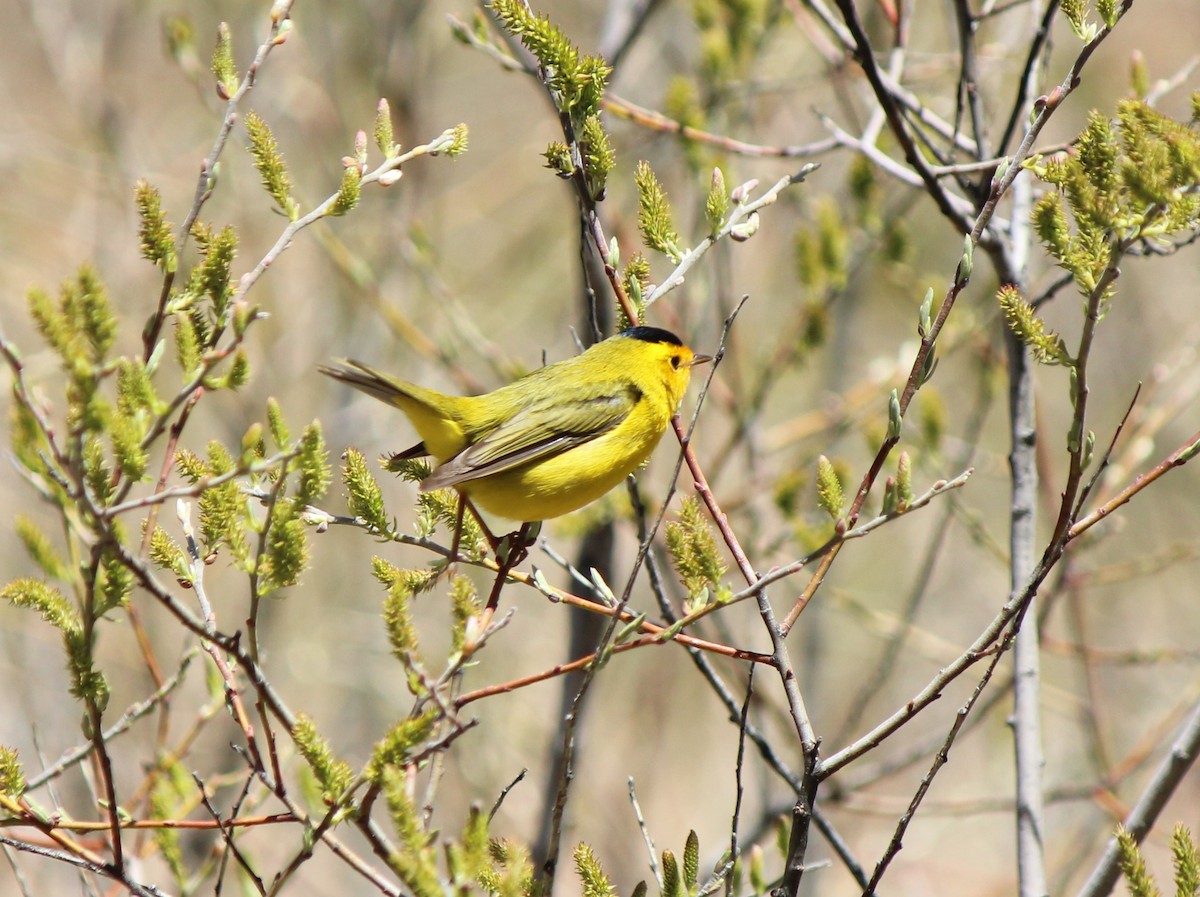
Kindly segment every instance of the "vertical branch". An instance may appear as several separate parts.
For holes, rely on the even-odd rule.
[[[1044,765],[1040,713],[1040,644],[1037,617],[1037,592],[1032,591],[1022,619],[1031,623],[1018,629],[1014,646],[1014,710],[1013,723],[1016,775],[1016,832],[1020,897],[1039,897],[1047,892],[1044,850]],[[1012,449],[1009,457],[1012,480],[1010,511],[1010,594],[1015,596],[1024,590],[1034,573],[1038,482],[1036,462],[1036,419],[1032,356],[1028,348],[1006,327],[1005,340],[1010,381],[1009,394],[1010,429]],[[1034,181],[1028,177],[1012,181],[1012,213],[1008,249],[998,267],[1002,281],[1016,284],[1023,292],[1027,287],[1029,257],[1033,239],[1030,217]],[[1031,65],[1025,69],[1022,114],[1028,115],[1036,92],[1037,68]]]
[[[1035,620],[1037,595],[1032,593],[1026,619],[1032,622],[1017,633],[1014,649],[1014,732],[1016,769],[1018,870],[1021,897],[1035,897],[1046,893],[1044,846],[1043,764],[1039,704],[1040,695],[1039,638]],[[1010,379],[1009,404],[1012,449],[1009,457],[1012,479],[1012,495],[1010,509],[1010,580],[1013,596],[1020,592],[1033,574],[1035,559],[1037,481],[1036,460],[1036,431],[1032,370],[1033,362],[1027,349],[1012,333],[1005,334]]]

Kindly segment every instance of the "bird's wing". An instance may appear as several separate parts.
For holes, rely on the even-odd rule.
[[[498,425],[477,441],[440,466],[421,484],[424,490],[443,488],[489,476],[518,466],[554,456],[598,437],[614,428],[627,418],[642,394],[633,384],[621,384],[596,396],[594,386],[556,388],[553,395],[528,406]]]

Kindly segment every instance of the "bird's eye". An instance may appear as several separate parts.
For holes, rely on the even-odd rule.
[[[681,357],[677,355],[673,355],[670,360],[673,369],[678,369],[680,365],[681,361]]]

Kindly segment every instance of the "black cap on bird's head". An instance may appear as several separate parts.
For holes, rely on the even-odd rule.
[[[664,343],[679,346],[683,345],[681,339],[673,333],[661,328],[650,326],[635,326],[622,331],[619,335],[651,343]]]

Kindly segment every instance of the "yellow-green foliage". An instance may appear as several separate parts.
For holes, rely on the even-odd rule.
[[[149,797],[153,818],[164,820],[179,818],[183,811],[184,781],[181,764],[174,763],[157,777]],[[190,877],[182,846],[179,830],[166,826],[153,830],[154,841],[178,886],[184,885]]]
[[[683,75],[675,75],[668,83],[662,103],[665,114],[685,128],[700,130],[705,127],[706,117],[699,93],[693,80]],[[706,156],[702,144],[681,134],[684,156],[690,168],[696,171],[700,170]]]
[[[1016,287],[1009,285],[998,290],[997,300],[1005,316],[1006,322],[1015,335],[1031,352],[1036,360],[1046,365],[1074,365],[1061,337],[1056,333],[1047,329],[1030,304],[1025,301]]]
[[[321,428],[319,422],[313,422],[306,427],[302,435],[294,463],[299,473],[295,494],[296,501],[305,504],[312,504],[321,500],[324,496],[331,480],[331,472]]]
[[[31,519],[22,514],[18,514],[15,522],[17,534],[30,557],[49,579],[61,579],[66,576],[67,569],[65,563],[46,535]]]
[[[383,617],[393,655],[410,670],[419,664],[419,640],[415,626],[412,620],[410,603],[414,593],[409,583],[401,578],[391,585],[383,610]],[[420,690],[410,675],[410,689]]]
[[[774,5],[766,0],[693,0],[693,15],[700,32],[703,74],[715,87],[742,77],[755,60],[764,33],[773,14]]]
[[[488,816],[477,806],[472,805],[459,842],[448,844],[446,849],[447,863],[453,880],[461,885],[469,883],[481,883],[486,879],[491,868],[490,844],[487,830]]]
[[[17,798],[25,791],[25,778],[17,751],[8,747],[0,746],[0,795]]]
[[[328,804],[337,803],[346,793],[353,780],[353,772],[348,764],[336,758],[327,742],[317,731],[314,721],[306,715],[302,714],[297,717],[292,734],[298,750],[312,771],[321,788],[322,799]]]
[[[134,575],[112,550],[106,550],[101,553],[101,564],[99,570],[97,591],[96,614],[100,616],[117,607],[126,605],[134,584]]]
[[[342,478],[347,490],[348,505],[351,513],[362,519],[378,533],[385,533],[390,529],[380,488],[368,468],[365,457],[357,449],[347,448],[343,456]]]
[[[488,892],[496,897],[529,897],[533,892],[533,867],[527,846],[515,841],[496,839],[489,844],[489,851],[493,865],[480,879],[480,883]]]
[[[357,206],[361,195],[361,172],[357,165],[347,165],[344,169],[340,188],[334,203],[329,212],[333,216],[342,216]]]
[[[87,433],[101,432],[110,424],[111,408],[100,392],[104,364],[116,338],[117,321],[111,309],[106,290],[92,270],[84,265],[74,279],[62,283],[57,303],[41,290],[31,290],[27,296],[30,314],[39,332],[57,355],[69,378],[67,388],[67,421],[69,426]]]
[[[1171,835],[1175,890],[1177,897],[1193,897],[1200,892],[1200,854],[1189,830],[1184,825],[1176,825]],[[1136,841],[1131,833],[1122,827],[1117,832],[1119,863],[1131,897],[1159,897],[1160,891],[1146,867]]]
[[[292,196],[292,185],[284,160],[274,136],[265,121],[256,113],[252,111],[245,116],[245,124],[251,155],[264,187],[290,221],[299,217],[299,208]]]
[[[38,580],[27,578],[14,581],[0,591],[0,599],[18,607],[28,608],[37,611],[47,623],[59,630],[66,650],[68,670],[71,677],[70,692],[76,697],[93,703],[100,711],[106,706],[109,695],[109,687],[102,674],[94,668],[92,657],[92,640],[80,616],[58,589]]]
[[[553,141],[548,144],[546,151],[542,154],[546,160],[545,166],[563,178],[570,178],[575,170],[569,147],[561,141]]]
[[[1036,202],[1032,217],[1035,229],[1045,248],[1073,277],[1082,294],[1089,295],[1099,286],[1106,270],[1113,262],[1113,244],[1123,248],[1143,239],[1166,239],[1195,227],[1200,210],[1200,200],[1196,188],[1200,181],[1200,138],[1194,125],[1173,120],[1138,99],[1126,99],[1117,106],[1116,124],[1100,112],[1093,112],[1072,153],[1027,163],[1040,178],[1056,189]],[[1102,299],[1108,300],[1112,287],[1106,285]]]
[[[270,592],[295,585],[309,561],[309,549],[305,522],[302,516],[304,505],[296,499],[279,500],[272,511],[266,542],[267,552],[259,570],[259,593],[264,595]]]
[[[842,484],[833,464],[826,456],[820,455],[817,461],[817,495],[819,507],[833,519],[838,520],[845,501]]]
[[[689,894],[695,894],[698,883],[699,863],[699,851],[698,836],[694,830],[690,830],[685,842],[683,869],[683,881]]]
[[[1189,830],[1180,824],[1173,829],[1171,842],[1175,873],[1175,879],[1178,895],[1186,895],[1190,897],[1200,893],[1200,854]]]
[[[710,234],[716,234],[723,224],[730,207],[730,199],[724,175],[721,169],[718,167],[713,169],[709,191],[706,197],[705,206],[705,215]]]
[[[640,161],[635,172],[635,182],[639,199],[638,225],[643,240],[646,246],[667,256],[677,263],[682,257],[678,235],[675,230],[666,194],[647,161]]]
[[[156,526],[151,536],[150,547],[150,556],[152,561],[161,568],[173,572],[178,580],[190,582],[191,573],[182,548],[169,536],[163,528]]]
[[[221,22],[218,29],[218,39],[211,62],[211,70],[216,77],[222,96],[227,99],[237,92],[239,85],[239,79],[233,62],[231,34],[227,23]]]
[[[440,524],[450,530],[461,526],[460,549],[470,557],[477,558],[482,555],[481,545],[486,544],[477,520],[470,514],[460,514],[460,498],[457,492],[451,488],[419,493],[417,505],[416,531],[423,537],[431,537]]]
[[[1120,866],[1128,887],[1131,897],[1159,897],[1159,891],[1148,871],[1134,838],[1126,829],[1120,828],[1117,834],[1118,845],[1120,854]]]
[[[277,400],[272,397],[267,399],[267,411],[268,425],[276,449],[283,450],[291,444],[290,431],[283,416],[282,409]]]
[[[377,112],[374,124],[373,135],[377,146],[386,158],[390,159],[397,155],[399,148],[395,143],[390,109],[390,105],[386,99],[380,99],[377,108]]]
[[[400,844],[387,861],[406,886],[417,897],[445,897],[438,874],[434,853],[430,845],[432,837],[426,830],[407,790],[408,780],[402,771],[390,767],[383,776],[383,791]]]
[[[672,851],[664,850],[662,856],[662,868],[663,876],[662,897],[686,897],[686,892],[680,872],[678,861]]]
[[[246,500],[234,479],[229,479],[222,483],[206,488],[199,498],[201,540],[206,550],[211,552],[223,544],[228,545],[236,557],[244,557],[248,551],[245,535]],[[232,473],[237,467],[226,448],[213,439],[207,446],[208,462],[187,451],[177,452],[176,463],[182,474],[194,483],[206,477],[213,477]]]
[[[518,38],[529,51],[547,71],[549,83],[557,94],[562,109],[581,119],[598,111],[611,69],[602,58],[595,56],[582,56],[565,35],[551,23],[548,16],[536,16],[519,0],[492,0],[490,5],[505,29]]]
[[[615,154],[598,114],[593,113],[584,118],[579,139],[579,144],[585,177],[587,178],[590,194],[594,197],[599,197],[603,194],[608,176],[615,165]]]
[[[668,524],[666,534],[667,546],[674,565],[689,595],[694,598],[709,590],[715,593],[719,589],[720,581],[727,568],[718,551],[716,543],[698,500],[690,497],[682,501],[678,519]]]
[[[210,226],[198,221],[191,231],[201,262],[191,271],[188,281],[175,308],[189,307],[197,300],[208,299],[211,310],[211,318],[199,318],[193,322],[208,332],[207,344],[212,345],[214,335],[219,335],[225,326],[232,292],[232,264],[237,254],[238,240],[234,229],[228,225],[215,233]]]
[[[139,216],[139,234],[143,256],[166,271],[174,271],[176,266],[175,243],[171,227],[161,207],[161,199],[157,190],[144,180],[138,180],[135,186],[135,203]]]
[[[837,205],[830,199],[818,203],[816,227],[807,226],[797,231],[794,244],[797,275],[801,283],[815,292],[833,292],[844,288],[848,280],[848,234]]]
[[[649,285],[650,279],[650,268],[648,260],[640,253],[636,253],[628,260],[622,278],[624,288],[634,305],[634,310],[637,317],[637,321],[629,321],[622,306],[618,308],[619,325],[617,330],[622,330],[641,323],[645,309],[644,294]]]
[[[599,861],[590,847],[585,843],[579,843],[573,853],[577,873],[581,881],[583,897],[612,897],[616,894],[616,890],[604,872]]]
[[[452,630],[452,651],[459,652],[464,648],[467,622],[473,618],[478,618],[482,611],[483,607],[473,582],[467,576],[455,576],[451,584]]]
[[[451,139],[448,145],[441,149],[439,152],[453,159],[458,157],[465,153],[469,147],[469,128],[465,123],[461,123],[450,129]]]
[[[387,770],[402,767],[408,763],[416,748],[420,747],[430,735],[438,719],[437,711],[432,709],[418,715],[406,718],[394,725],[376,745],[373,751],[372,758],[364,772],[365,777],[370,781],[377,784],[383,783]]]

